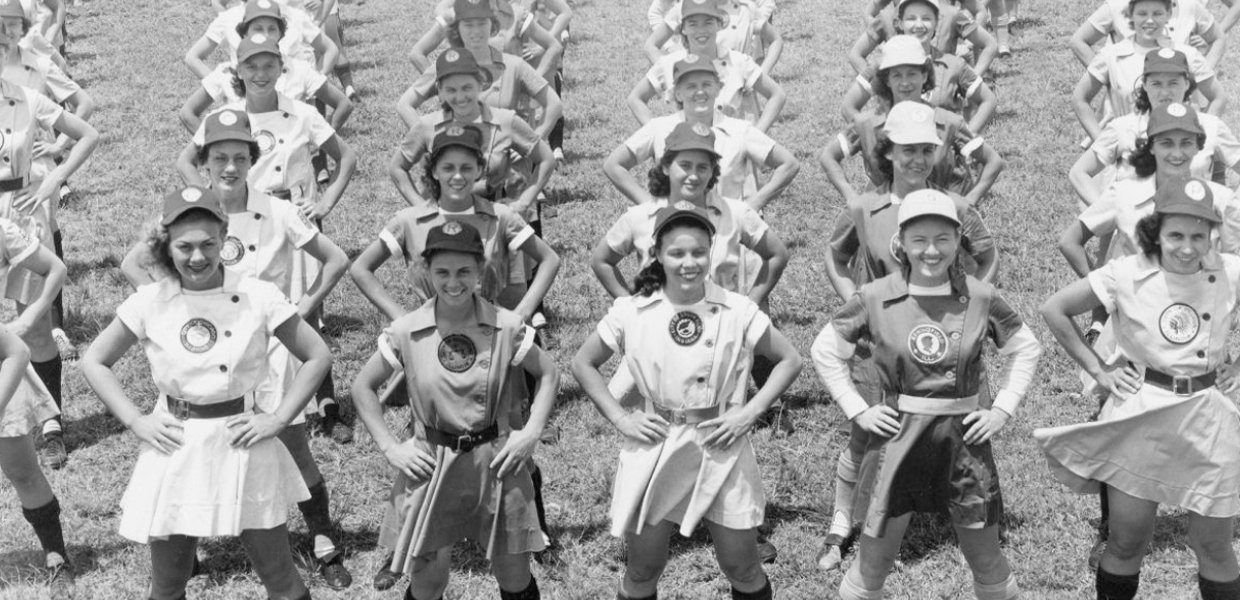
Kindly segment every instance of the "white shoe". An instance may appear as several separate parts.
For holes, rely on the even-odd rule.
[[[562,148],[555,148],[553,151],[554,158],[556,159],[557,163],[564,163],[566,159]]]
[[[344,92],[349,100],[352,102],[356,102],[359,98],[357,90],[351,85],[347,85]]]
[[[62,360],[76,360],[78,357],[78,351],[76,347],[68,337],[65,331],[59,327],[52,330],[52,336]]]

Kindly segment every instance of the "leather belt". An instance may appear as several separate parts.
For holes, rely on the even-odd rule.
[[[1195,376],[1175,376],[1152,369],[1146,368],[1144,382],[1172,392],[1178,396],[1188,396],[1214,386],[1217,378],[1217,372],[1213,371]]]
[[[198,419],[212,419],[230,416],[242,413],[245,409],[245,397],[240,397],[225,401],[206,404],[195,404],[175,397],[167,396],[166,398],[168,411],[179,420]]]
[[[499,435],[498,424],[494,423],[488,427],[478,431],[461,434],[454,434],[428,426],[424,427],[427,442],[448,448],[458,453],[469,452],[475,448],[496,439]]]
[[[695,425],[716,418],[719,414],[719,410],[718,406],[714,406],[701,408],[675,409],[662,406],[656,403],[651,403],[655,413],[672,425]]]
[[[13,178],[11,179],[6,179],[0,180],[0,192],[11,192],[20,190],[27,186],[25,178]]]

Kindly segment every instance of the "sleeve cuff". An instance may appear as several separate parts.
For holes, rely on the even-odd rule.
[[[993,408],[997,408],[1004,411],[1010,416],[1014,416],[1017,408],[1023,397],[1021,395],[1009,390],[1005,389],[999,391],[996,395],[992,405]]]
[[[379,234],[379,239],[387,248],[390,254],[394,256],[402,256],[403,254],[402,248],[400,243],[390,231],[384,229]]]
[[[524,243],[534,236],[534,232],[533,228],[527,225],[513,238],[509,244],[509,250],[514,253],[520,250]]]
[[[985,142],[984,138],[980,136],[977,136],[963,146],[960,152],[961,155],[971,157]]]
[[[853,419],[858,415],[866,410],[869,406],[863,397],[858,393],[854,391],[836,399],[836,402],[849,420]]]

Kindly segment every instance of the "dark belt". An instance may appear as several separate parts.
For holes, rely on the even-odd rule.
[[[230,416],[242,413],[245,409],[245,397],[240,397],[225,401],[207,404],[194,404],[178,398],[167,396],[167,407],[170,413],[179,420],[198,419],[212,419]]]
[[[1217,372],[1213,371],[1195,376],[1174,376],[1155,370],[1147,368],[1145,372],[1145,382],[1166,390],[1171,391],[1178,396],[1188,396],[1215,385]]]
[[[672,425],[695,425],[718,417],[720,409],[716,406],[702,408],[680,409],[667,408],[656,403],[652,403],[655,413]]]
[[[0,192],[9,192],[21,190],[26,186],[26,180],[23,178],[14,178],[8,179],[0,180]]]
[[[268,194],[273,197],[287,201],[292,201],[292,194],[291,190],[285,189],[283,190],[269,190]]]
[[[496,439],[499,435],[498,424],[494,423],[487,428],[477,431],[464,434],[454,434],[428,426],[424,427],[427,442],[448,448],[458,453],[468,452],[477,447]]]

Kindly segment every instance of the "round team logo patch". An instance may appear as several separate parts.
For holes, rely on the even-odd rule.
[[[673,205],[674,208],[678,210],[694,210],[698,207],[691,202],[686,200],[680,200]]]
[[[1184,188],[1184,192],[1190,199],[1198,201],[1202,200],[1205,196],[1205,187],[1201,182],[1193,180],[1187,183]]]
[[[460,136],[466,133],[462,125],[456,124],[452,124],[446,129],[445,134],[451,136]]]
[[[691,311],[682,311],[673,316],[669,325],[669,333],[674,341],[679,345],[684,346],[688,346],[693,344],[700,339],[703,328],[703,324],[701,318],[695,313]]]
[[[922,123],[929,121],[931,117],[931,112],[929,109],[923,110],[920,106],[911,112],[910,117],[913,122]]]
[[[908,337],[908,344],[909,350],[914,360],[922,364],[931,365],[941,362],[946,355],[948,346],[948,339],[944,332],[937,325],[929,324],[922,324],[912,329]]]
[[[459,60],[460,56],[458,52],[454,50],[449,50],[445,52],[444,59],[448,62],[455,62]]]
[[[220,253],[221,260],[227,266],[232,266],[241,261],[245,254],[245,248],[243,243],[236,237],[232,236],[228,236],[225,241]]]
[[[259,8],[264,9],[271,9],[271,4],[269,0],[258,0],[256,4]]]
[[[181,196],[184,201],[188,203],[194,203],[201,199],[202,195],[201,189],[193,188],[187,188],[182,191]]]
[[[473,366],[477,355],[476,346],[468,336],[461,334],[452,334],[442,339],[438,348],[438,358],[441,365],[450,372],[459,373],[466,371]]]
[[[253,136],[258,146],[261,155],[266,155],[275,147],[275,140],[274,135],[270,132],[265,130],[261,130]]]
[[[701,123],[697,123],[692,126],[693,132],[700,136],[705,137],[710,134],[710,129],[705,124]]]
[[[889,251],[892,257],[897,261],[901,260],[902,245],[899,240],[899,233],[898,231],[892,235],[889,245]]]
[[[218,122],[222,125],[227,126],[231,126],[237,123],[238,119],[235,113],[231,111],[222,111],[218,117]]]
[[[1194,308],[1186,304],[1177,303],[1169,306],[1163,311],[1159,318],[1159,328],[1161,333],[1166,340],[1175,344],[1184,344],[1194,339],[1200,330],[1200,317]]]
[[[201,318],[192,318],[182,327],[180,333],[180,340],[185,349],[194,353],[202,353],[208,351],[215,345],[217,338],[217,330],[211,322]]]
[[[442,226],[442,230],[445,234],[450,235],[456,235],[462,233],[462,228],[459,222],[453,221],[449,221]]]
[[[1163,48],[1158,52],[1158,56],[1165,59],[1171,59],[1175,57],[1175,51],[1170,48]]]
[[[1186,108],[1183,104],[1177,103],[1173,103],[1167,106],[1167,112],[1170,116],[1175,117],[1183,117],[1188,113]]]
[[[686,63],[692,64],[697,63],[700,59],[698,55],[694,54],[687,54],[682,60]]]
[[[250,37],[250,41],[255,44],[261,44],[266,43],[267,39],[266,35],[262,34],[256,34]]]

